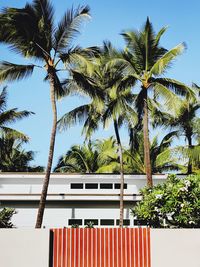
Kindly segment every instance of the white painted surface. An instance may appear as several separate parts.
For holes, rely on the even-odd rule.
[[[8,229],[2,230],[1,228],[0,233],[0,266],[3,267],[49,267],[49,230],[28,230]]]
[[[200,267],[200,229],[151,229],[151,258],[152,262],[151,266],[154,267]]]
[[[102,208],[92,207],[91,206],[79,208],[75,206],[72,209],[71,207],[61,208],[59,206],[52,208],[47,205],[44,215],[43,223],[43,227],[48,228],[55,228],[72,227],[68,223],[70,219],[82,219],[82,227],[85,225],[84,221],[85,219],[93,221],[94,219],[98,219],[99,227],[100,225],[100,219],[114,219],[114,225],[117,225],[117,221],[115,221],[119,219],[119,205],[116,204],[115,206],[109,206],[106,208],[100,207]],[[18,228],[34,228],[37,212],[37,208],[30,207],[28,208],[18,208],[16,204],[17,214],[13,216],[13,220],[12,221],[14,225]],[[130,219],[130,226],[133,226],[133,217],[130,213],[131,204],[130,207],[126,207],[124,211],[124,219]]]
[[[85,175],[77,174],[51,174],[50,184],[49,184],[47,200],[106,200],[119,200],[119,196],[120,190],[114,188],[115,183],[120,183],[120,175],[114,174],[89,174]],[[44,174],[17,174],[0,173],[0,200],[39,200],[43,182]],[[140,189],[146,185],[146,175],[125,175],[125,182],[127,185],[127,189],[124,190],[124,194],[130,195],[125,197],[125,199],[135,201],[139,200],[139,196],[133,196],[133,194],[138,194]],[[154,184],[162,182],[167,178],[167,175],[153,175]],[[113,189],[100,189],[100,184],[104,183],[113,183]],[[70,185],[73,183],[79,183],[83,184],[83,189],[71,189]],[[98,184],[98,189],[86,189],[85,186],[88,183],[93,183]],[[116,194],[116,196],[112,195],[103,196],[103,194]]]

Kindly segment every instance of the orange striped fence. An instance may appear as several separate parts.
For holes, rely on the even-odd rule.
[[[150,267],[150,228],[99,228],[94,229],[86,228],[66,228],[64,229],[53,229],[53,267]]]

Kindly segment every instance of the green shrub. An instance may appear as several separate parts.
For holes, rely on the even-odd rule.
[[[174,175],[170,175],[167,180],[163,183],[152,187],[152,188],[145,187],[141,192],[143,199],[132,209],[132,213],[137,219],[145,221],[147,225],[157,228],[167,227],[174,228],[200,228],[200,175],[191,175],[183,179],[178,178]]]
[[[11,221],[13,215],[17,213],[16,212],[15,209],[11,208],[3,208],[0,212],[0,228],[13,228],[14,226],[12,222]]]

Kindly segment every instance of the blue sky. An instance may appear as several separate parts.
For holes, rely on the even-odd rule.
[[[167,76],[177,79],[190,85],[193,82],[200,84],[200,70],[199,66],[200,58],[200,18],[199,14],[200,6],[200,1],[197,0],[189,1],[184,0],[180,1],[167,0],[169,1],[147,0],[142,1],[126,0],[100,0],[76,1],[52,0],[56,10],[56,19],[59,20],[66,9],[75,6],[87,4],[91,7],[92,19],[83,26],[81,36],[76,39],[74,43],[83,46],[101,45],[104,40],[109,40],[117,47],[123,48],[124,44],[123,39],[120,35],[121,30],[134,29],[140,29],[148,15],[157,32],[162,26],[168,25],[169,27],[162,40],[162,45],[169,49],[181,42],[186,42],[187,46],[187,50],[174,64],[172,68],[168,71]],[[31,78],[23,81],[7,84],[9,93],[8,104],[9,108],[17,107],[21,110],[25,109],[35,112],[35,115],[16,123],[14,127],[26,133],[31,138],[30,143],[24,148],[36,151],[35,164],[46,165],[47,159],[51,126],[51,110],[49,96],[49,88],[47,83],[43,83],[44,74],[40,71],[36,71]],[[81,126],[76,126],[66,132],[57,135],[54,162],[54,166],[60,155],[67,151],[70,146],[74,144],[81,144],[84,138],[81,135]],[[60,116],[71,109],[84,102],[85,100],[81,98],[68,98],[58,103],[58,112]],[[11,52],[4,46],[0,46],[0,60],[5,60],[17,63],[22,62],[20,58]],[[8,6],[13,7],[22,7],[28,1],[20,0],[0,0],[0,8]],[[109,136],[113,134],[112,128],[107,131],[100,131],[95,134],[94,138],[99,138]],[[122,133],[123,142],[127,144],[127,137],[124,130]]]

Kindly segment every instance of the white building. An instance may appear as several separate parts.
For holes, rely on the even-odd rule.
[[[76,224],[83,226],[90,221],[94,222],[95,226],[101,227],[117,226],[119,222],[119,205],[120,183],[120,178],[118,174],[58,174],[54,173],[51,176],[47,199],[47,202],[43,222],[43,226],[48,228],[53,227],[67,227]],[[34,227],[36,219],[37,211],[44,175],[45,174],[23,173],[0,173],[0,207],[11,207],[16,209],[17,214],[13,216],[13,222],[16,227],[21,227],[25,228]],[[125,175],[124,198],[124,224],[132,226],[136,223],[130,213],[130,209],[141,197],[138,190],[146,185],[146,175]],[[166,179],[167,175],[153,175],[154,185]]]

